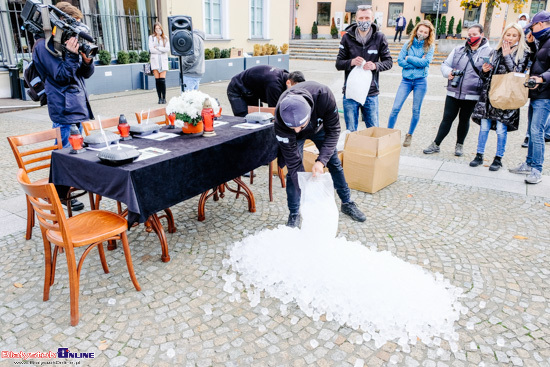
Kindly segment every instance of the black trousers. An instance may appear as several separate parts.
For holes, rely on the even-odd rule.
[[[394,38],[394,42],[395,42],[399,34],[399,41],[401,41],[401,37],[403,32],[403,30],[396,30]]]
[[[434,142],[439,146],[448,134],[457,115],[459,116],[459,122],[457,130],[457,137],[456,144],[463,144],[469,130],[469,126],[470,118],[474,110],[477,100],[462,100],[447,96],[445,102],[443,118],[440,124],[438,132]]]
[[[250,93],[244,93],[236,88],[235,89],[231,83],[227,90],[227,94],[232,110],[234,116],[245,117],[248,113],[248,106],[257,106],[259,100]]]

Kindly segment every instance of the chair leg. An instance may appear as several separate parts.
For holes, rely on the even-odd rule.
[[[126,231],[124,231],[119,235],[121,236],[121,240],[123,247],[124,252],[130,277],[137,291],[138,291],[142,290],[139,284],[135,275],[130,249],[127,238]]]
[[[278,175],[280,179],[282,188],[286,188],[286,185],[285,176],[282,168],[278,167]]]
[[[65,252],[66,254],[69,277],[70,289],[70,322],[72,326],[76,326],[79,321],[79,275],[77,269],[75,257],[73,248],[68,247]]]
[[[71,201],[69,193],[67,196],[68,196],[65,202],[66,202],[67,213],[69,218],[72,217],[72,208]]]
[[[250,184],[253,184],[254,170],[253,170],[251,171],[250,172]]]
[[[44,284],[43,297],[43,301],[49,301],[49,294],[51,285],[52,273],[52,263],[51,244],[47,239],[45,235],[45,231],[41,227],[42,232],[44,247],[45,272]]]
[[[90,191],[88,192],[89,198],[89,199],[91,210],[96,210],[95,202],[94,198],[94,194]]]
[[[31,239],[32,235],[32,230],[34,226],[35,214],[34,209],[31,204],[29,200],[28,196],[26,196],[27,210],[27,222],[26,237],[25,235],[26,240],[27,240]]]
[[[57,255],[63,248],[57,246],[57,245],[55,246],[54,247],[54,251],[53,255],[52,268],[51,277],[50,286],[54,284],[55,279],[56,265]]]
[[[104,250],[103,243],[99,243],[97,246],[99,253],[100,258],[103,269],[105,273],[109,273],[109,271],[105,256],[105,252]]]
[[[272,160],[269,164],[268,171],[268,185],[269,197],[269,201],[272,202],[273,200],[273,192],[272,188],[273,184],[273,162]]]

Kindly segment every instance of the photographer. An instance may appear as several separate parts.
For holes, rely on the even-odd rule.
[[[53,123],[52,128],[60,127],[63,147],[69,147],[70,125],[75,124],[82,130],[80,123],[94,118],[83,79],[90,77],[94,71],[94,66],[92,58],[87,58],[83,53],[79,52],[79,45],[77,37],[72,37],[65,42],[61,58],[55,56],[47,49],[54,50],[54,40],[50,39],[47,45],[43,36],[36,40],[33,52],[33,61],[44,83],[48,104],[49,116]],[[59,2],[56,7],[79,21],[83,18],[79,9],[65,2]],[[83,204],[74,199],[71,205],[73,211],[83,209]]]
[[[527,174],[525,182],[531,184],[536,184],[542,181],[542,170],[544,159],[545,141],[544,137],[545,131],[549,123],[550,109],[550,88],[548,88],[548,82],[550,78],[550,12],[546,11],[541,11],[534,16],[527,27],[530,31],[526,38],[529,46],[536,51],[534,61],[530,69],[529,92],[530,103],[528,113],[528,117],[530,128],[530,136],[526,161],[522,163],[518,166],[510,170],[510,172],[520,174]],[[534,41],[538,41],[538,46]]]
[[[479,24],[474,24],[468,30],[468,38],[465,45],[456,47],[441,66],[441,71],[444,77],[448,78],[447,95],[445,102],[443,117],[436,137],[429,147],[423,150],[424,154],[431,154],[440,152],[440,144],[448,134],[457,115],[459,116],[459,122],[457,130],[457,139],[455,149],[455,156],[463,156],[463,144],[469,129],[469,121],[482,89],[482,83],[480,75],[484,59],[490,56],[492,50],[487,39],[483,37],[483,27]]]

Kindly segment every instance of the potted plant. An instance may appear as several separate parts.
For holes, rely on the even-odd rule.
[[[311,33],[311,38],[313,39],[317,39],[318,31],[317,23],[314,21],[312,26]]]
[[[454,33],[453,32],[455,19],[454,16],[452,16],[449,22],[449,24],[447,32],[447,37],[454,37]]]
[[[335,24],[335,21],[333,16],[331,24],[330,33],[331,34],[333,39],[338,39],[338,30]]]
[[[297,39],[301,39],[301,31],[300,27],[296,25],[295,28],[295,34],[294,38]]]
[[[457,25],[456,30],[455,38],[460,39],[462,38],[462,22],[460,18],[459,21]]]
[[[414,28],[414,26],[411,18],[406,29],[406,34],[409,35],[410,35]]]
[[[439,25],[439,30],[438,35],[439,33],[439,39],[443,39],[446,38],[446,33],[447,27],[446,16],[442,16],[441,21]]]
[[[421,21],[421,19],[418,15],[415,20],[415,27],[416,25],[417,24]]]
[[[172,117],[173,119],[175,115],[175,125],[182,128],[184,134],[202,135],[204,128],[201,114],[204,102],[209,99],[214,111],[219,111],[219,106],[216,100],[208,95],[197,90],[184,92],[179,96],[171,98],[166,108],[166,113]]]

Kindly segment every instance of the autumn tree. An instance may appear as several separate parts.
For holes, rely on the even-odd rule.
[[[493,12],[495,7],[500,8],[502,4],[507,4],[513,6],[514,13],[518,13],[527,2],[526,0],[462,0],[460,5],[464,9],[470,9],[481,6],[482,4],[486,4],[486,9],[484,23],[485,37],[488,38],[490,37],[490,33],[491,23],[493,16]]]

